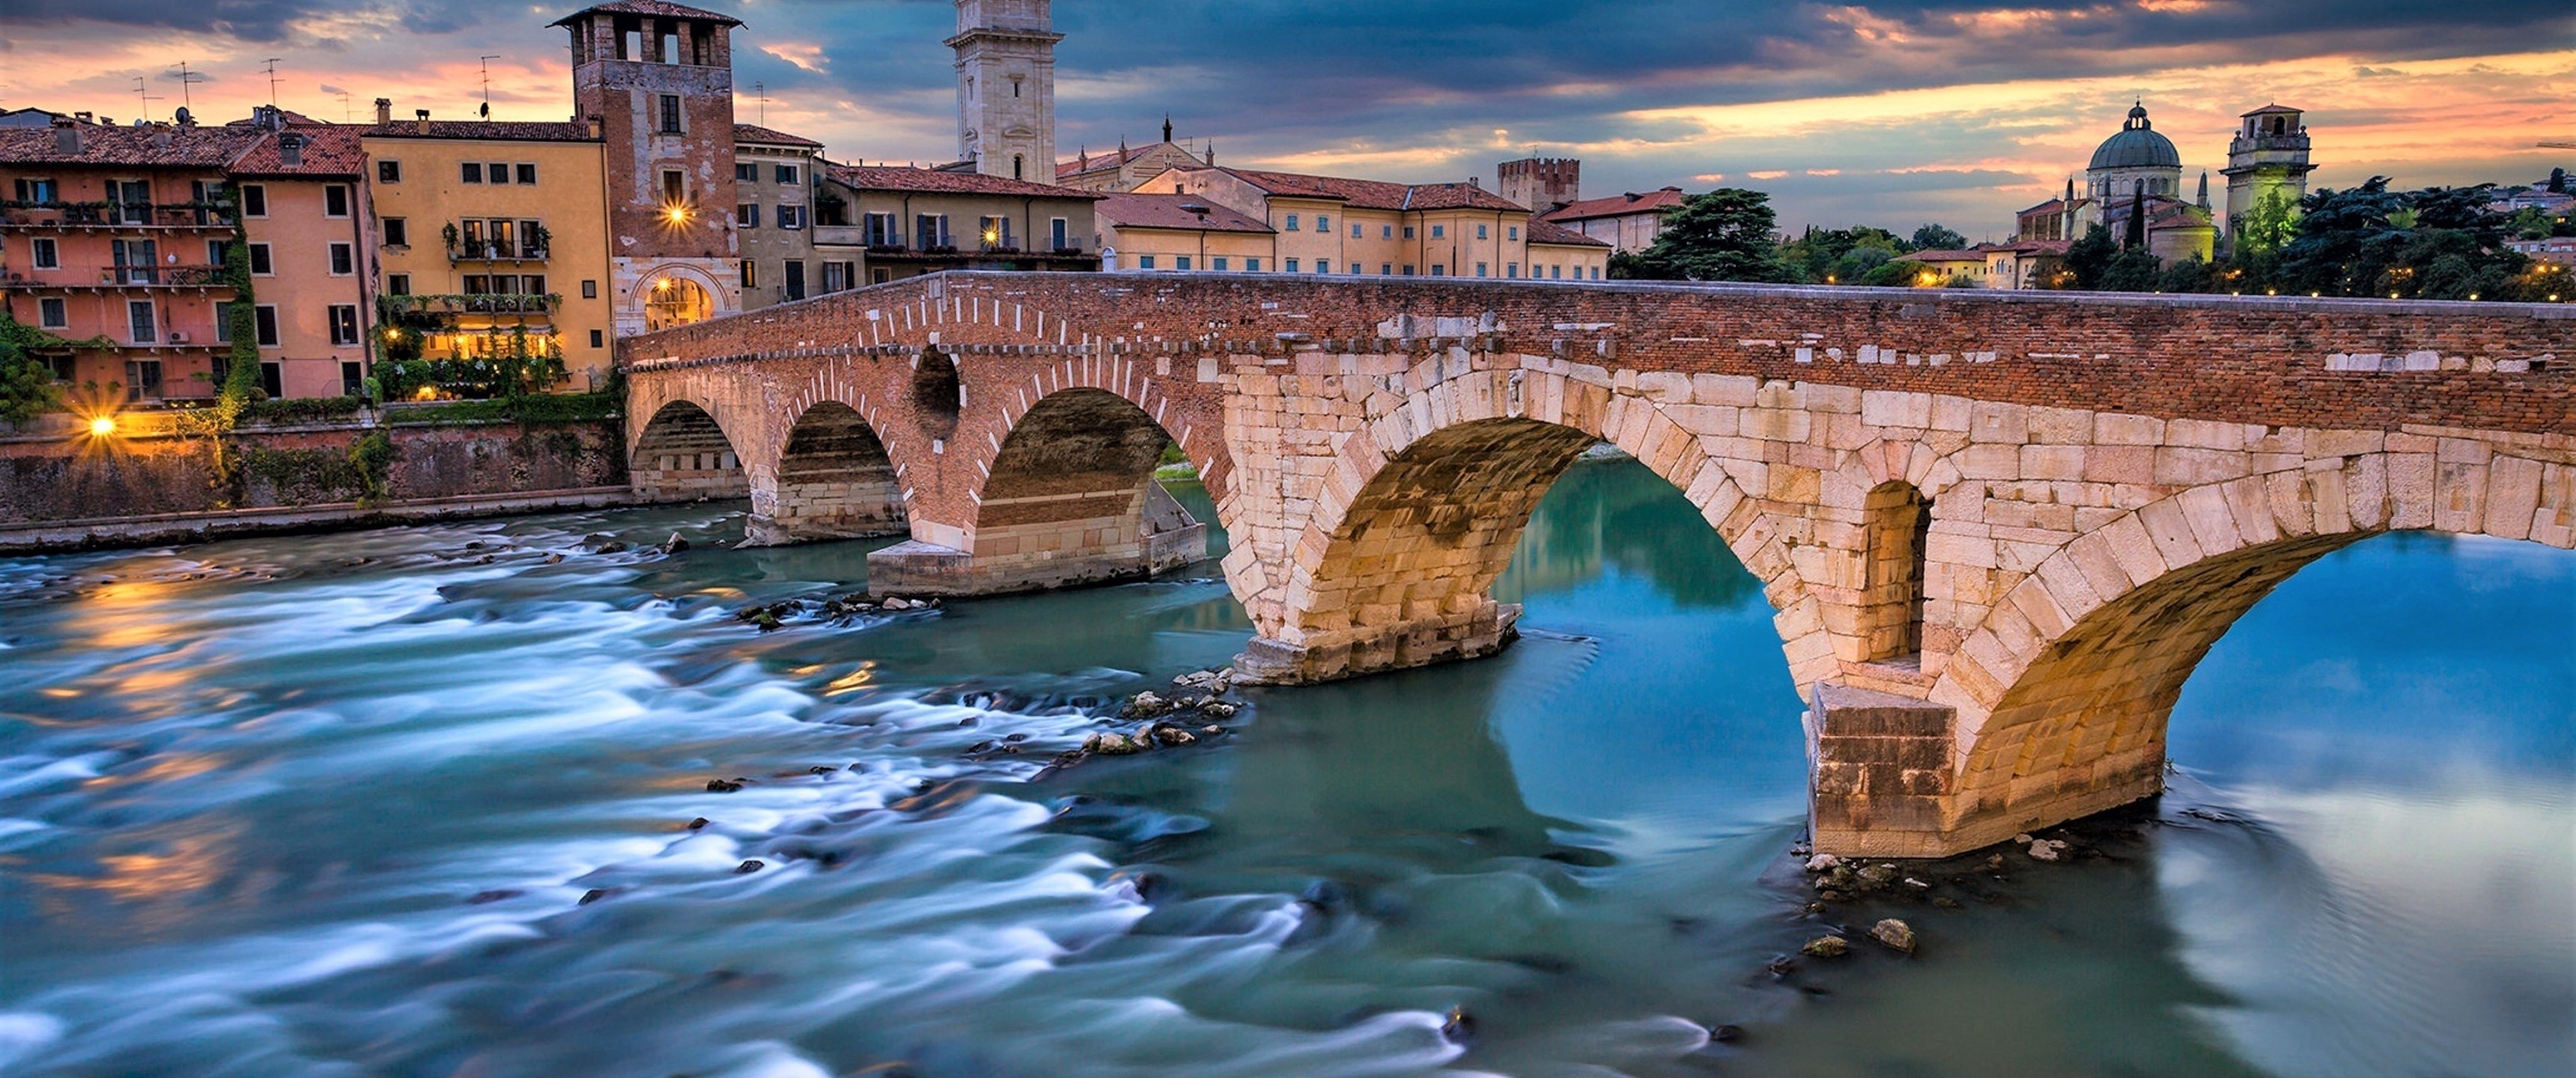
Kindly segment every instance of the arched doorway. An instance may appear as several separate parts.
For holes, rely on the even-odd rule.
[[[705,288],[693,280],[673,274],[663,274],[655,278],[647,287],[644,302],[646,331],[653,332],[706,320],[714,315],[713,301]]]

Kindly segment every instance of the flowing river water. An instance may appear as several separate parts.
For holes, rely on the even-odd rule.
[[[1316,688],[1241,692],[1252,707],[1206,744],[1040,772],[1130,694],[1230,659],[1250,629],[1210,564],[1190,578],[756,631],[733,616],[754,603],[848,591],[863,577],[862,543],[733,552],[741,520],[728,506],[634,510],[0,562],[0,1073],[16,1075],[1086,1076],[1090,1075],[2435,1076],[2568,1074],[2576,1043],[2576,556],[2527,544],[2396,536],[2364,543],[2306,569],[2246,618],[2203,663],[2172,720],[2173,788],[2157,805],[2076,833],[2078,857],[1938,880],[1937,893],[1806,912],[1812,891],[1788,854],[1803,829],[1800,711],[1758,586],[1676,493],[1632,462],[1582,464],[1548,496],[1499,592],[1527,605],[1526,638],[1498,658]],[[1908,918],[1922,948],[1765,967],[1829,928]],[[693,550],[593,553],[602,533],[641,547],[678,532]]]

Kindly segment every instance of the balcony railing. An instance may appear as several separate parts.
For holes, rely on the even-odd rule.
[[[406,314],[431,315],[503,314],[551,314],[560,304],[560,294],[437,294],[437,295],[380,296],[384,316],[390,321]]]
[[[485,243],[480,245],[468,244],[448,250],[448,255],[452,264],[466,262],[544,262],[550,257],[550,251],[544,246],[521,246],[497,243]]]
[[[230,228],[234,223],[230,205],[216,203],[160,205],[109,203],[16,203],[0,211],[0,224],[18,227],[109,228]]]
[[[163,266],[119,266],[100,270],[100,280],[103,285],[122,286],[207,287],[228,286],[232,284],[226,274],[226,267],[218,265],[167,265]]]

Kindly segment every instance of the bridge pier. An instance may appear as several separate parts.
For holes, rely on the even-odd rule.
[[[1312,684],[1496,654],[1517,638],[1516,622],[1522,607],[1488,601],[1463,612],[1430,615],[1381,626],[1344,630],[1298,642],[1256,636],[1233,662],[1238,681],[1249,684]]]
[[[1000,595],[1145,579],[1184,568],[1206,557],[1207,527],[1150,479],[1141,488],[1124,492],[1098,515],[1065,517],[1046,511],[1063,509],[1064,498],[1034,499],[1037,514],[1014,517],[1009,505],[987,502],[984,524],[961,541],[970,549],[919,539],[880,549],[868,555],[868,583],[872,595],[958,597]]]

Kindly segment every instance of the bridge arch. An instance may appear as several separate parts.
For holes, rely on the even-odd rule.
[[[2499,537],[2576,549],[2576,465],[2496,453],[2482,468],[2445,470],[2432,484],[2409,490],[2383,481],[2398,464],[2387,454],[2369,454],[2188,488],[2166,495],[2064,545],[2011,590],[1954,655],[1932,696],[1959,709],[1948,847],[1970,849],[2033,827],[2128,803],[2162,790],[2166,721],[2194,669],[2235,622],[2302,567],[2351,544],[2398,529]]]
[[[744,498],[750,495],[749,477],[733,438],[709,410],[693,399],[674,399],[652,408],[638,428],[629,457],[630,482],[640,499],[651,503]]]
[[[1317,681],[1493,653],[1512,638],[1518,612],[1489,598],[1539,500],[1588,447],[1604,441],[1628,452],[1684,494],[1766,587],[1793,671],[1802,684],[1835,662],[1835,652],[1784,538],[1783,521],[1761,511],[1736,477],[1759,475],[1763,462],[1717,456],[1649,399],[1551,370],[1534,357],[1511,357],[1490,368],[1463,365],[1376,415],[1344,439],[1276,590],[1237,585],[1263,634],[1237,661],[1237,669],[1256,679],[1280,682]]]

